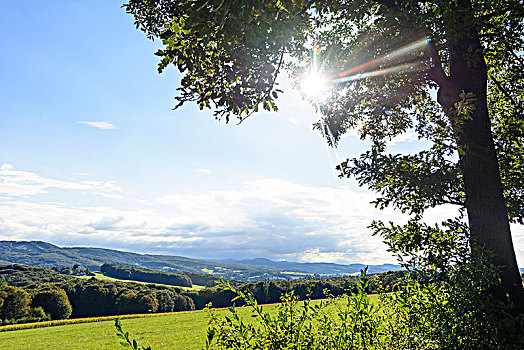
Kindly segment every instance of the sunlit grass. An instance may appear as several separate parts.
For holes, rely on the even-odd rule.
[[[33,349],[87,349],[91,350],[108,349],[121,349],[114,327],[114,320],[96,322],[55,326],[50,327],[0,332],[0,349],[20,350]],[[151,345],[154,350],[166,349],[175,350],[183,350],[200,349],[204,347],[209,318],[207,313],[203,311],[196,311],[192,312],[182,312],[159,316],[147,315],[151,317],[128,319],[121,320],[124,330],[129,332],[141,345]],[[251,308],[239,308],[239,314],[247,323],[256,322],[256,319],[251,317]],[[275,313],[279,304],[263,305],[265,312]],[[226,309],[219,309],[216,313],[224,315],[230,312]],[[373,302],[377,301],[377,296],[369,296]],[[318,303],[318,300],[311,303]]]

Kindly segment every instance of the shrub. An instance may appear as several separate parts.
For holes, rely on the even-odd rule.
[[[252,316],[257,320],[256,324],[247,323],[240,319],[234,306],[229,308],[230,315],[221,317],[210,310],[211,320],[205,348],[234,349],[317,349],[386,349],[387,339],[384,335],[386,331],[384,318],[379,311],[380,306],[372,304],[365,291],[368,285],[362,279],[357,282],[357,294],[345,295],[340,299],[329,297],[328,301],[321,301],[313,305],[310,300],[311,290],[307,291],[307,298],[299,305],[297,295],[292,292],[286,293],[282,296],[277,315],[273,316],[265,312],[263,307],[259,306],[251,290],[237,290],[223,282],[222,287],[236,294],[238,299],[242,299],[252,312]],[[336,308],[335,313],[328,308]],[[344,305],[340,306],[342,300]]]
[[[51,320],[51,318],[49,314],[45,313],[44,309],[43,308],[39,306],[40,307],[32,308],[30,312],[30,317],[33,319],[40,321],[47,321]]]

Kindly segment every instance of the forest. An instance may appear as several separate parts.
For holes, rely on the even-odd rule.
[[[152,284],[100,280],[93,277],[87,279],[59,273],[52,269],[15,265],[1,265],[0,270],[0,318],[2,325],[17,323],[35,322],[44,320],[131,314],[180,311],[203,309],[209,302],[215,307],[225,307],[233,305],[234,293],[217,287],[210,287],[200,290],[185,290],[181,288]],[[335,296],[349,293],[356,290],[356,277],[315,280],[277,281],[250,283],[235,282],[231,284],[243,290],[248,290],[254,294],[258,302],[262,304],[279,302],[282,295],[291,291],[302,300],[307,298],[318,299],[327,297],[326,292]],[[393,291],[399,279],[403,278],[404,272],[389,272],[368,276],[369,284],[364,292],[373,293],[381,291]],[[156,275],[152,270],[110,265],[117,271],[131,271],[159,276],[164,274],[167,279],[173,275],[160,272]],[[241,300],[234,302],[239,306],[245,303]],[[130,279],[128,274],[121,273],[126,279]],[[107,264],[103,270],[111,270]],[[191,282],[188,276],[184,275],[187,281]],[[203,276],[196,274],[197,280]]]

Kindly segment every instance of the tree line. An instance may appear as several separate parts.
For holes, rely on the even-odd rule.
[[[176,273],[166,272],[140,267],[123,265],[109,264],[106,263],[102,265],[100,269],[105,275],[116,278],[151,283],[155,283],[186,287],[192,287],[193,284],[205,286],[214,286],[217,279],[216,276],[204,273],[197,273],[185,271]]]
[[[108,264],[103,264],[100,269],[105,275],[112,277],[121,279],[138,281],[151,283],[155,283],[187,287],[192,287],[192,281],[186,274],[180,273],[173,273],[165,272],[143,268],[122,265]]]
[[[4,282],[0,282],[0,325],[72,318],[104,316],[128,314],[182,311],[195,309],[193,300],[179,288],[167,287],[150,284],[146,285],[135,283],[114,282],[105,281],[94,278],[88,279],[73,278],[65,282],[60,282],[33,284],[26,287],[19,287],[9,286]]]
[[[194,290],[186,291],[181,288],[161,285],[101,280],[96,278],[84,279],[70,277],[67,281],[61,280],[54,282],[39,282],[29,283],[22,287],[16,287],[0,280],[0,324],[24,323],[58,319],[144,313],[183,311],[203,308],[209,303],[216,307],[225,307],[233,305],[234,294],[230,291],[215,287],[206,288],[198,291]],[[239,288],[251,291],[260,304],[279,302],[282,295],[291,291],[301,299],[311,298],[317,299],[326,297],[326,291],[335,296],[355,291],[357,277],[347,277],[318,280],[275,281],[243,284]],[[390,272],[366,277],[369,282],[365,292],[371,293],[394,290],[397,280],[403,276],[404,272]],[[54,277],[53,270],[19,266],[11,269],[3,268],[3,279],[9,281],[6,271],[10,270],[17,277],[17,272],[27,267],[27,271],[41,277],[47,271]],[[236,305],[242,305],[241,301],[237,301]],[[10,279],[16,283],[21,281]]]

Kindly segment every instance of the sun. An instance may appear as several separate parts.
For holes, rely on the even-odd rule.
[[[300,88],[305,95],[311,98],[317,99],[323,95],[326,91],[328,86],[328,80],[326,76],[322,74],[318,71],[312,71],[305,75],[301,81]]]

